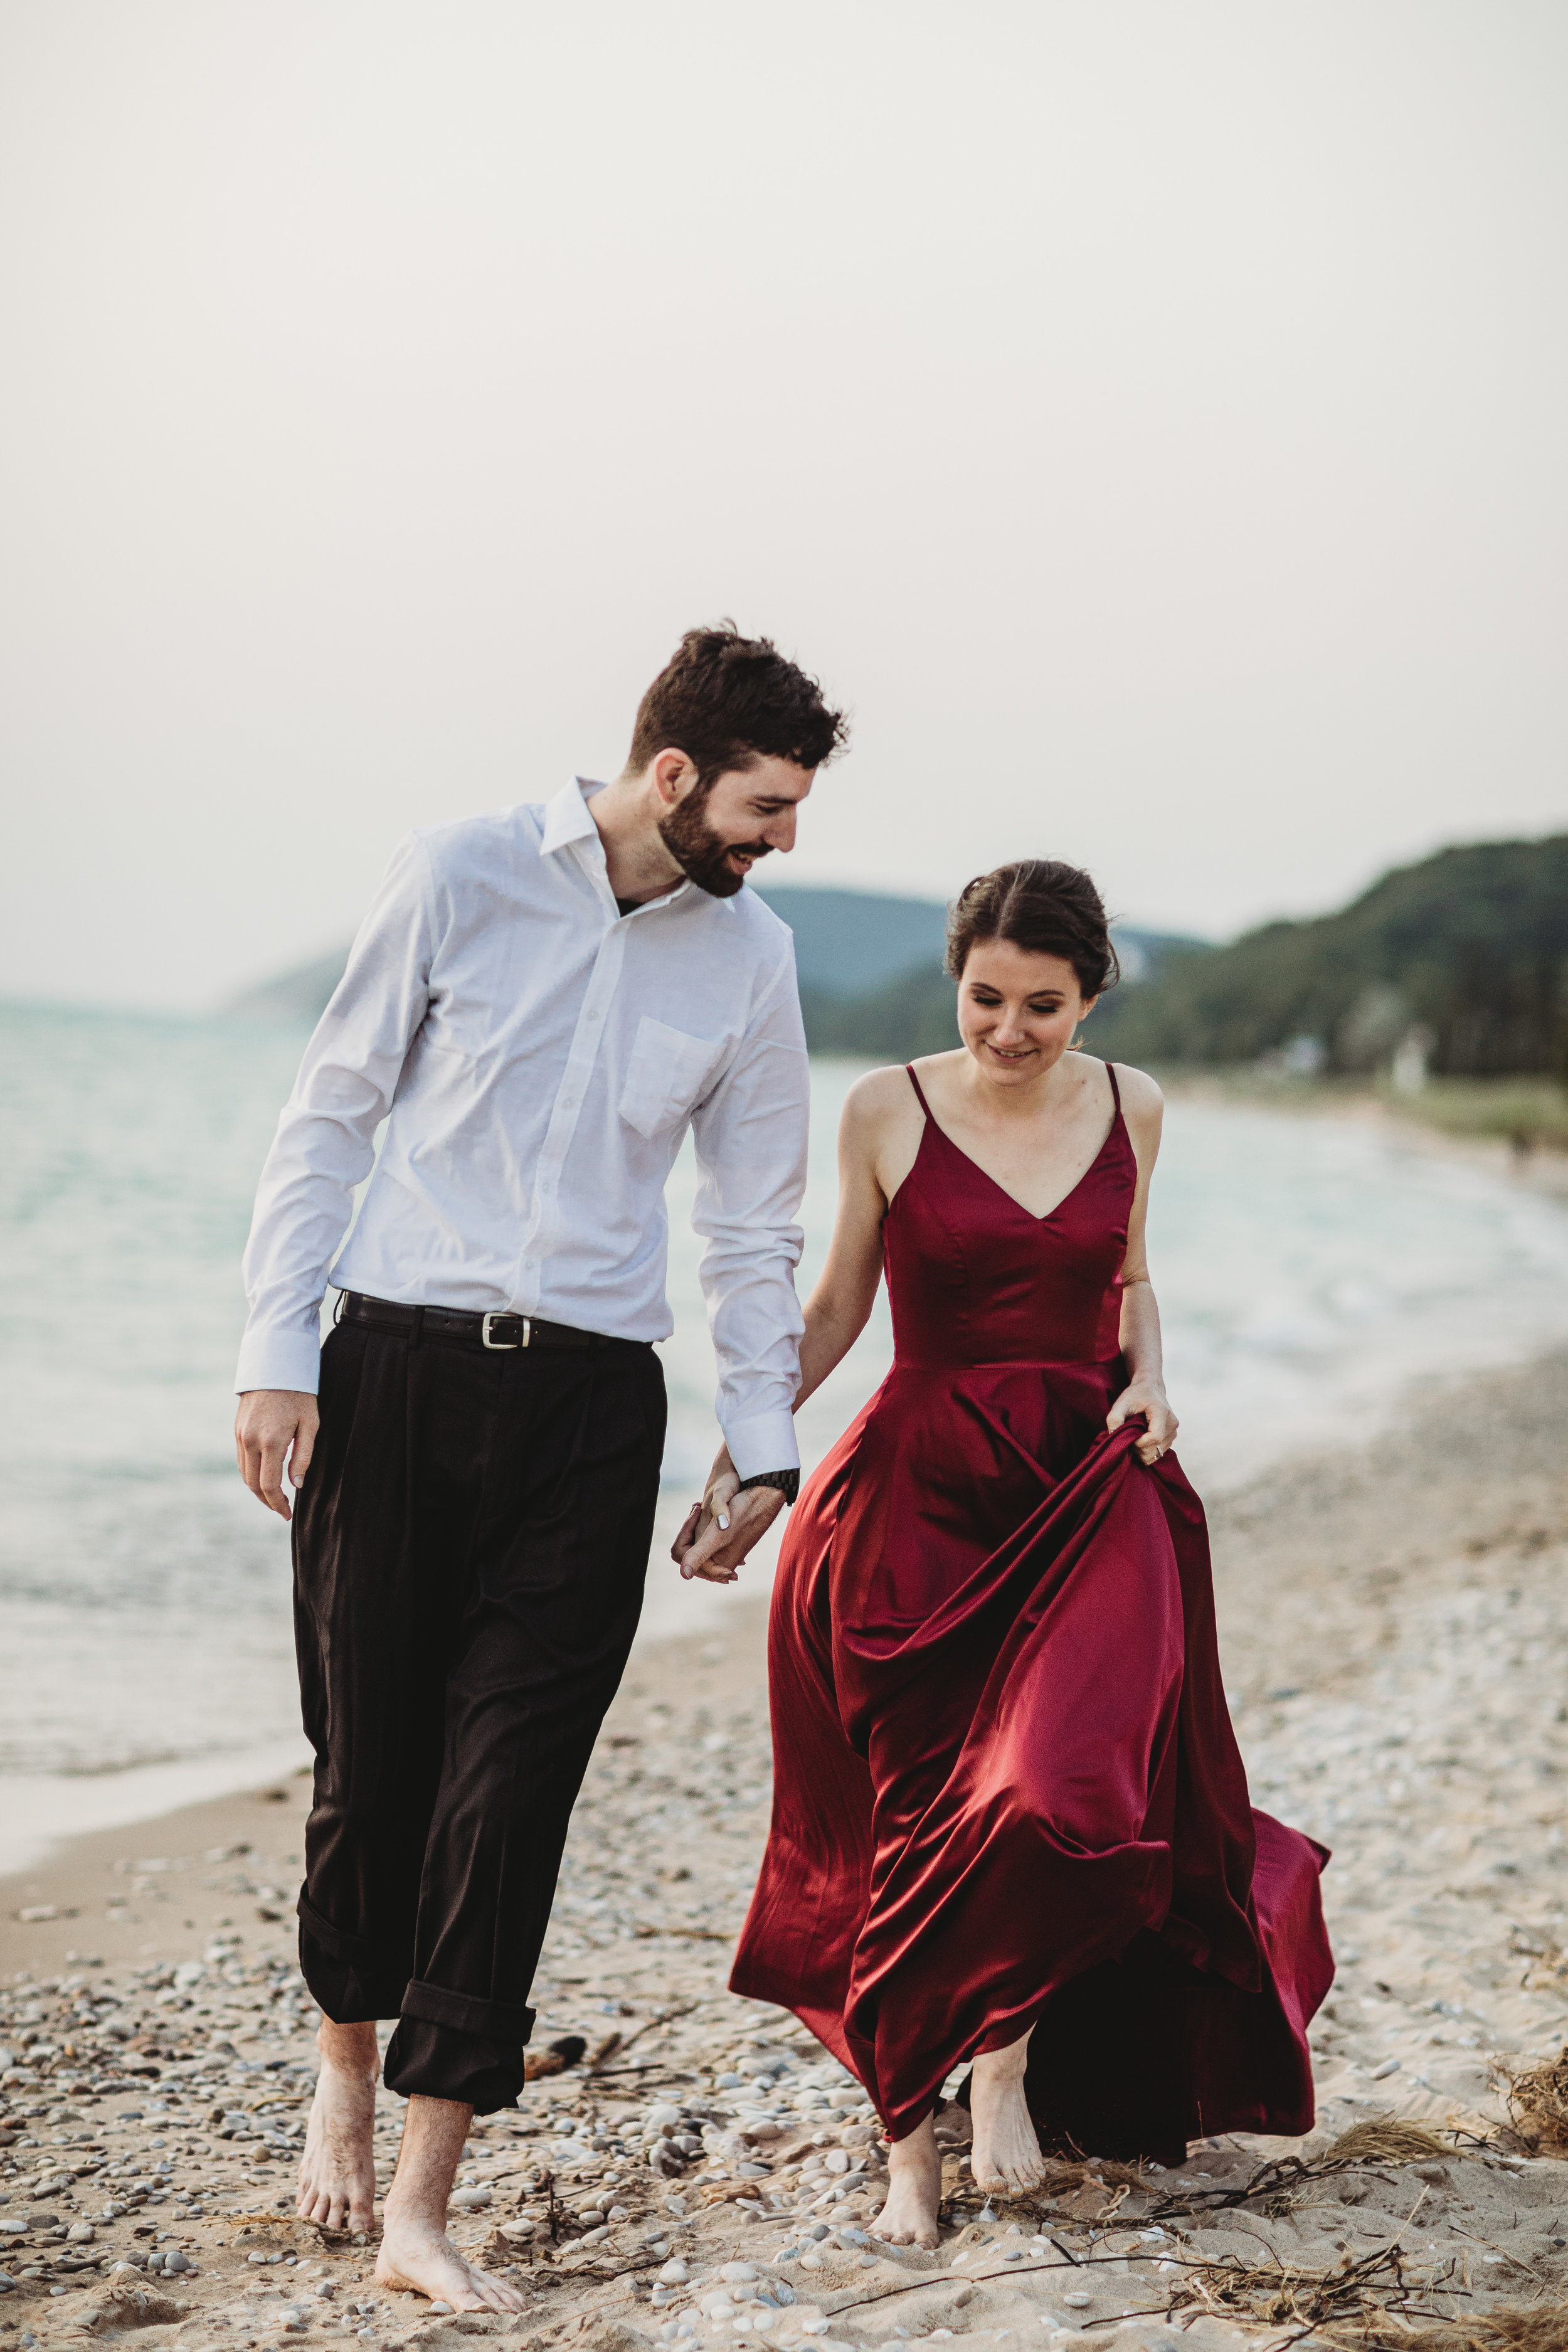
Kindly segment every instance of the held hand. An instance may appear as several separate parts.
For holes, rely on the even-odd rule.
[[[721,1583],[732,1582],[750,1549],[771,1522],[784,1498],[777,1489],[755,1488],[738,1494],[740,1480],[726,1446],[721,1446],[714,1461],[701,1506],[694,1506],[672,1545],[672,1556],[679,1566],[683,1579],[698,1578]]]
[[[762,1486],[731,1494],[715,1512],[705,1508],[695,1540],[681,1559],[681,1575],[721,1583],[733,1582],[749,1552],[777,1515],[785,1499],[778,1488]]]
[[[297,1488],[304,1482],[320,1424],[317,1397],[305,1392],[260,1390],[241,1393],[235,1428],[237,1464],[244,1481],[258,1500],[287,1521],[292,1514],[283,1486],[283,1472],[287,1463],[290,1483]]]
[[[1135,1449],[1142,1462],[1152,1467],[1173,1444],[1179,1426],[1162,1385],[1154,1380],[1135,1379],[1115,1402],[1107,1418],[1107,1430],[1113,1433],[1128,1419],[1142,1414],[1146,1422],[1145,1433],[1136,1440]]]
[[[721,1444],[710,1473],[702,1501],[692,1507],[671,1545],[671,1558],[682,1570],[683,1577],[693,1572],[685,1567],[688,1553],[718,1517],[722,1519],[727,1529],[730,1504],[739,1485],[739,1475],[734,1468],[726,1446]]]

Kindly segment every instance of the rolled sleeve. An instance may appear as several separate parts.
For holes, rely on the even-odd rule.
[[[805,1183],[809,1110],[809,1066],[791,954],[750,1023],[741,1045],[721,1081],[692,1119],[700,1181],[692,1218],[694,1230],[706,1241],[700,1274],[719,1369],[716,1411],[731,1458],[742,1476],[799,1465],[792,1410],[799,1381],[799,1339],[805,1325],[793,1281],[804,1238],[797,1218]]]
[[[352,1218],[354,1189],[372,1169],[375,1131],[391,1105],[402,1069],[428,1003],[434,928],[427,866],[421,843],[412,835],[400,844],[352,950],[347,969],[310,1043],[262,1173],[243,1265],[249,1311],[236,1376],[237,1390],[279,1388],[315,1393],[319,1383],[319,1315],[329,1275]]]

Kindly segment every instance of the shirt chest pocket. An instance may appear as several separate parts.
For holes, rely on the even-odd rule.
[[[647,1015],[639,1019],[618,1104],[620,1118],[647,1139],[668,1130],[690,1112],[724,1053],[726,1040],[696,1037]]]

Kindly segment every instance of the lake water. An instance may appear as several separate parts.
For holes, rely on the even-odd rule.
[[[256,1177],[301,1048],[300,1035],[242,1025],[0,1008],[7,1144],[0,1168],[0,1392],[6,1441],[0,1468],[0,1867],[14,1866],[47,1834],[133,1819],[284,1769],[300,1760],[289,1616],[287,1532],[241,1488],[233,1466],[231,1373],[243,1310],[237,1268]],[[1180,1102],[1171,1107],[1150,1232],[1184,1462],[1201,1485],[1230,1484],[1300,1448],[1363,1434],[1386,1418],[1412,1377],[1521,1358],[1568,1332],[1568,1208],[1368,1124]],[[672,1423],[644,1635],[723,1623],[728,1593],[680,1584],[666,1551],[715,1445],[710,1356],[689,1227],[690,1163],[672,1178],[670,1296],[679,1328],[665,1348]],[[891,1339],[883,1302],[860,1344],[802,1415],[803,1453],[816,1459],[887,1369]],[[817,1064],[803,1292],[820,1263],[832,1217],[837,1109],[859,1065]]]

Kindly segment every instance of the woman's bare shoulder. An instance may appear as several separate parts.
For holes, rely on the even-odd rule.
[[[1125,1128],[1132,1144],[1141,1170],[1146,1174],[1152,1170],[1160,1149],[1163,1129],[1163,1095],[1156,1081],[1145,1072],[1116,1063],[1114,1069]]]
[[[1113,1066],[1124,1112],[1131,1118],[1158,1118],[1163,1108],[1163,1094],[1158,1084],[1149,1074],[1130,1066],[1116,1063]]]
[[[919,1104],[905,1066],[890,1066],[868,1071],[855,1082],[846,1097],[842,1115],[844,1133],[867,1133],[881,1128],[888,1120],[910,1112],[919,1116]]]

